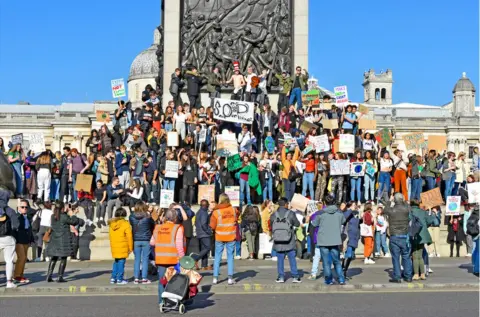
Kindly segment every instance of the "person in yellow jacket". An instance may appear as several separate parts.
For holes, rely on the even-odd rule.
[[[219,204],[214,207],[210,220],[210,226],[215,233],[215,256],[214,263],[213,284],[217,284],[219,275],[221,259],[225,246],[227,250],[227,262],[228,284],[231,285],[235,284],[233,279],[234,269],[234,251],[236,243],[236,227],[239,214],[231,205],[229,197],[225,194],[221,194],[219,197]]]
[[[123,285],[128,284],[128,281],[124,280],[124,272],[126,259],[133,250],[133,243],[132,230],[129,222],[125,219],[127,215],[126,209],[118,208],[115,212],[115,217],[108,221],[109,227],[109,234],[112,256],[114,260],[110,282],[112,284]]]

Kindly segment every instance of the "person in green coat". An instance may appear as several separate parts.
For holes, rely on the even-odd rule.
[[[422,224],[422,228],[420,232],[413,238],[412,242],[413,272],[414,274],[412,280],[426,280],[425,271],[425,264],[423,258],[423,251],[426,243],[428,245],[432,243],[432,239],[428,231],[428,227],[432,225],[435,221],[436,214],[429,215],[426,211],[420,208],[420,204],[418,200],[413,200],[410,202],[411,208],[411,214],[419,219]]]

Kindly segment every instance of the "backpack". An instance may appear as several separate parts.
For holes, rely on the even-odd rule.
[[[474,215],[473,212],[469,218],[468,218],[466,226],[467,232],[470,236],[474,237],[478,236],[480,232],[478,223],[479,219],[478,214],[475,213]]]
[[[272,237],[275,243],[289,243],[293,234],[293,227],[291,223],[288,218],[289,215],[291,211],[287,210],[284,217],[280,218],[277,213],[276,217],[273,224],[272,225]]]
[[[417,236],[421,231],[423,227],[423,225],[418,217],[412,214],[410,216],[411,218],[409,222],[408,232],[411,239],[415,239]]]
[[[8,216],[3,208],[0,208],[0,237],[2,237],[10,235],[11,229],[10,221]]]

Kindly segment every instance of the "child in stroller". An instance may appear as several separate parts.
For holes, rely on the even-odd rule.
[[[202,279],[201,275],[193,270],[195,263],[194,259],[190,256],[185,256],[180,259],[179,267],[175,267],[175,270],[169,270],[174,273],[173,277],[167,270],[166,276],[162,277],[161,283],[166,284],[165,289],[162,295],[163,302],[160,306],[160,312],[163,313],[171,311],[177,311],[181,314],[186,313],[186,305],[191,304],[195,296],[198,292],[198,285]],[[168,275],[170,275],[170,279],[168,279]]]

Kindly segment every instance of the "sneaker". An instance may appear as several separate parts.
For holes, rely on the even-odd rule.
[[[120,280],[122,281],[117,281],[116,285],[124,285],[128,284],[128,281],[124,280]]]
[[[134,283],[135,285],[139,284],[139,279],[134,279]]]
[[[472,257],[472,254],[468,253],[467,252],[466,257]]]
[[[116,280],[114,279],[110,279],[110,284],[116,284]]]
[[[440,255],[440,254],[437,253],[436,256],[438,258],[442,257]]]
[[[228,285],[233,285],[237,283],[232,279],[234,278],[228,278]]]
[[[218,279],[217,278],[213,278],[212,284],[215,285],[219,284],[218,283]]]
[[[369,260],[368,258],[369,264],[375,264],[375,261],[369,258]]]
[[[343,281],[339,281],[339,285],[346,285],[346,283],[343,279]]]
[[[314,282],[317,278],[317,276],[312,274],[312,276],[311,274],[308,278],[308,280],[313,280]]]
[[[378,252],[373,255],[378,258],[379,256],[380,258],[380,252],[379,254]]]
[[[293,283],[301,283],[302,282],[300,278],[299,277],[293,278],[292,284]]]
[[[7,283],[6,288],[8,289],[17,288],[17,286],[14,282],[10,281],[8,282]]]
[[[50,261],[50,257],[46,257],[45,260],[47,262],[49,262]]]
[[[279,259],[276,257],[272,257],[271,260],[275,262]]]
[[[31,281],[24,277],[17,277],[19,278],[15,278],[15,281],[21,284],[26,284],[30,282]]]
[[[434,253],[430,253],[428,256],[431,258],[435,257],[437,255]]]
[[[428,272],[429,274],[435,272],[430,268],[428,268]]]
[[[34,261],[35,262],[42,262],[42,258],[41,257],[37,257]]]
[[[283,277],[280,277],[276,279],[276,283],[284,283],[285,281]]]
[[[143,284],[151,284],[152,282],[148,279],[144,279],[140,282]]]
[[[327,285],[334,285],[333,281],[329,281],[325,280],[324,284]]]
[[[235,256],[235,260],[241,260],[241,256]]]
[[[340,259],[344,259],[344,254],[342,252],[340,255]]]
[[[384,255],[384,257],[389,258],[392,256],[390,255],[392,254],[388,253]]]

